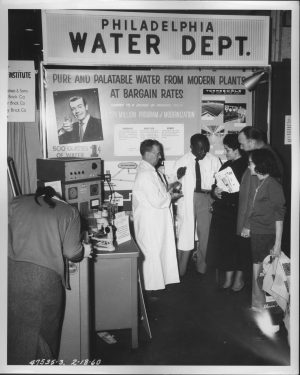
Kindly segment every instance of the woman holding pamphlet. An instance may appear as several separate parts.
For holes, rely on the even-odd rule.
[[[208,242],[206,261],[209,266],[225,272],[225,278],[224,282],[221,286],[221,290],[226,290],[230,288],[236,292],[240,291],[244,286],[243,274],[244,266],[247,263],[243,257],[248,255],[239,251],[238,240],[236,233],[236,224],[238,207],[239,191],[239,184],[243,174],[247,167],[248,161],[247,157],[243,154],[239,147],[238,134],[227,134],[224,138],[223,142],[227,160],[221,167],[219,171],[215,176],[216,180],[212,188],[212,194],[215,200],[212,206],[213,210]]]

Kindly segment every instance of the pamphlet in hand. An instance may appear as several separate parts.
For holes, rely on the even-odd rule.
[[[228,167],[216,173],[215,176],[217,182],[217,186],[223,190],[224,191],[230,193],[234,193],[239,191],[240,185],[236,177],[231,168],[232,167]]]

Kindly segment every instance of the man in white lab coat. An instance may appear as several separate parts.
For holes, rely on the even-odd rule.
[[[142,276],[143,286],[146,291],[154,290],[165,289],[165,285],[179,282],[178,266],[177,261],[173,219],[171,211],[171,200],[183,196],[174,191],[172,186],[168,192],[166,186],[156,171],[155,167],[158,163],[161,156],[161,144],[155,140],[147,139],[142,142],[140,148],[140,152],[142,156],[142,160],[138,167],[136,176],[132,192],[132,200],[134,227],[136,240],[143,254],[144,258],[142,265]]]
[[[194,249],[195,241],[195,228],[196,230],[196,237],[198,240],[198,245],[195,253],[196,271],[200,274],[206,273],[206,265],[205,258],[211,218],[211,205],[213,201],[211,194],[211,186],[213,185],[215,173],[219,171],[221,164],[220,159],[209,152],[210,146],[208,138],[202,134],[194,134],[191,138],[190,143],[191,151],[184,155],[176,161],[174,170],[177,177],[182,184],[182,189],[183,197],[178,200],[177,205],[177,238],[178,258],[180,277],[185,275],[190,253]],[[200,171],[196,171],[196,167],[200,167]]]

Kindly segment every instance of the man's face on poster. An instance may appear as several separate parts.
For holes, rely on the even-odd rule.
[[[84,120],[85,118],[88,114],[88,106],[87,104],[85,105],[82,98],[80,98],[78,99],[70,102],[70,104],[71,110],[75,118],[79,120],[80,121]]]

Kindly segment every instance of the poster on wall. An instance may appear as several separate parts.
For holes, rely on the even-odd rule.
[[[119,124],[115,126],[114,141],[114,145],[115,155],[123,157],[126,156],[136,156],[140,154],[139,147],[141,142],[145,139],[155,139],[164,145],[164,154],[167,155],[181,156],[184,152],[184,123],[180,124],[176,123],[172,124],[158,123],[146,124],[142,124]]]
[[[238,132],[244,125],[252,125],[252,94],[244,89],[242,81],[252,73],[242,69],[233,70],[163,69],[132,70],[120,69],[52,69],[45,67],[45,130],[47,142],[46,157],[101,157],[104,161],[104,172],[112,175],[112,186],[115,191],[130,190],[135,176],[137,166],[141,158],[139,149],[141,141],[147,138],[157,139],[163,144],[166,160],[165,167],[167,176],[172,175],[172,167],[175,160],[190,150],[190,138],[193,134],[202,132],[208,136],[211,146],[211,152],[224,159],[223,136],[229,132]]]
[[[35,76],[34,61],[9,61],[8,70],[8,87],[7,110],[7,122],[35,122]]]
[[[201,100],[201,132],[208,136],[211,146],[211,151],[220,158],[225,161],[223,142],[224,136],[228,133],[238,133],[245,125],[252,125],[252,117],[250,112],[247,113],[247,107],[250,108],[249,95],[245,88],[236,88],[242,81],[242,77],[230,75],[220,75],[219,78],[220,88],[214,89],[203,89],[203,94]],[[231,82],[232,86],[229,90],[221,87],[226,82]]]
[[[84,142],[97,142],[103,139],[103,135],[100,110],[98,89],[85,89],[80,90],[60,91],[53,92],[53,99],[54,103],[58,137],[59,144],[64,144]]]

